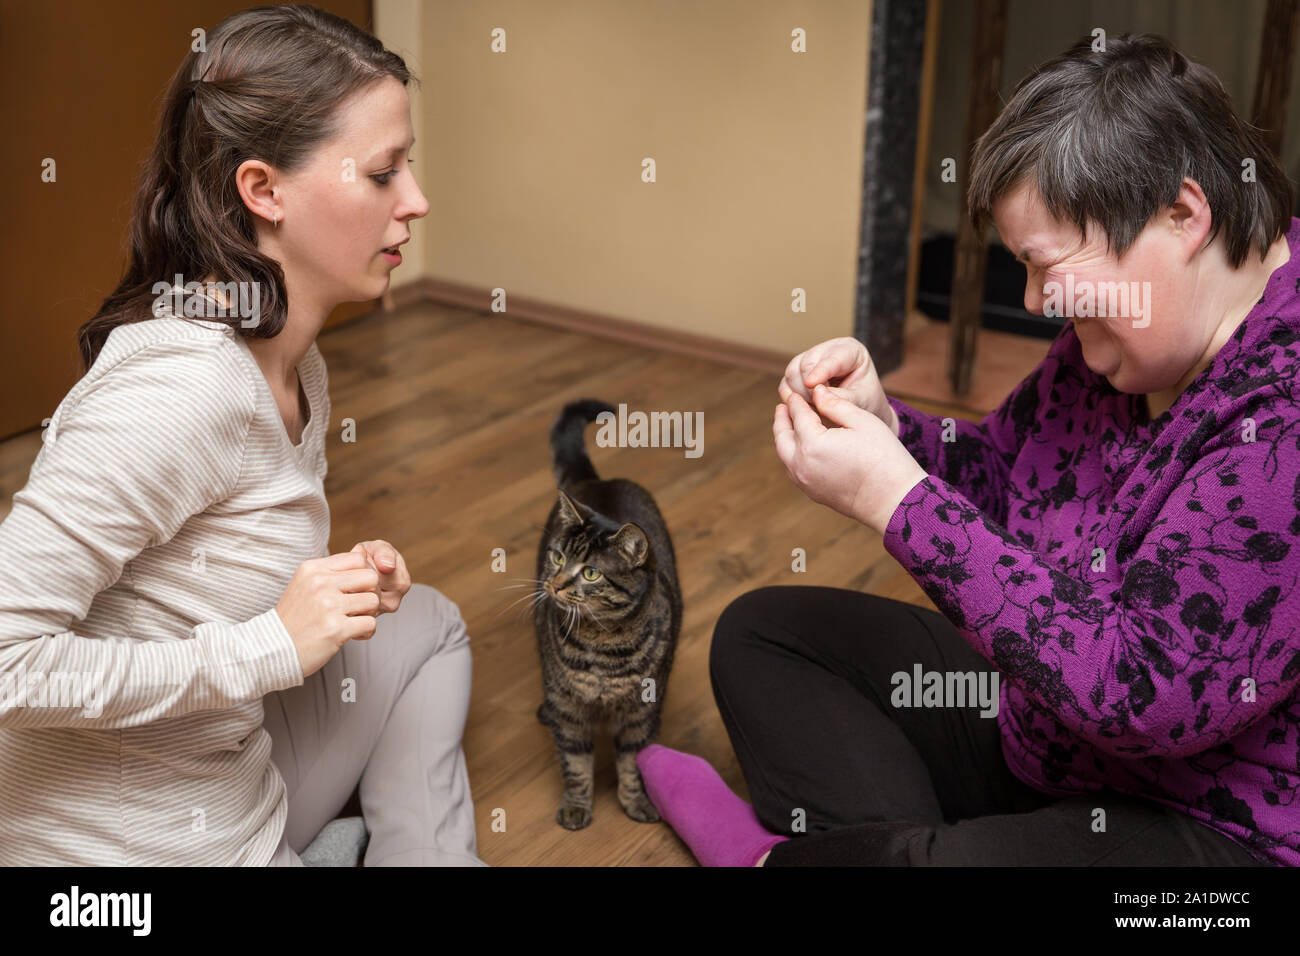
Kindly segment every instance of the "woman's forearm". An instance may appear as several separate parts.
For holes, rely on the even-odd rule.
[[[6,641],[0,647],[0,728],[49,728],[122,729],[199,711],[227,708],[303,682],[297,650],[273,607],[241,624],[205,623],[195,627],[187,640],[153,641],[93,638],[69,632]]]
[[[1207,532],[1197,528],[1232,527],[1231,504],[1216,481],[1203,477],[1217,471],[1260,473],[1270,447],[1260,443],[1238,443],[1222,454],[1230,461],[1208,460],[1171,494],[1153,526],[1158,530],[1135,548],[1120,584],[1109,578],[1091,582],[1061,571],[989,518],[944,481],[930,476],[910,491],[887,527],[884,546],[909,572],[973,647],[1072,732],[1115,756],[1188,756],[1225,742],[1290,698],[1300,678],[1300,593],[1265,543],[1283,539],[1288,515],[1276,512],[1277,528],[1258,526],[1251,531],[1259,547],[1204,546],[1185,559],[1170,550],[1169,542],[1198,542]],[[1225,602],[1223,619],[1238,622],[1209,640],[1200,632],[1204,622],[1163,595],[1196,595],[1214,581]],[[1273,473],[1274,494],[1284,499],[1300,480],[1300,458],[1290,456]],[[1268,608],[1258,606],[1258,595],[1272,595]]]

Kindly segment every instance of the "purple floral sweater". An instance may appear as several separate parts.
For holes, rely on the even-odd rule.
[[[939,419],[890,398],[900,420],[900,439],[929,474],[904,497],[885,529],[884,544],[966,639],[1002,673],[998,719],[1006,761],[1015,775],[1037,790],[1062,797],[1107,787],[1169,805],[1231,837],[1263,862],[1300,866],[1300,219],[1291,220],[1291,260],[1273,273],[1260,300],[1211,362],[1164,414],[1148,422],[1142,395],[1121,393],[1086,366],[1072,322],[1063,327],[1043,362],[983,422]]]

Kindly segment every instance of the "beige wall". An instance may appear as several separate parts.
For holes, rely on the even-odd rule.
[[[413,96],[415,172],[432,207],[393,283],[427,276],[529,297],[555,304],[794,354],[816,341],[852,332],[870,13],[870,0],[566,0],[375,0],[376,34],[415,68],[424,88]],[[808,313],[791,313],[791,289],[806,289]],[[808,53],[791,52],[791,30],[806,30]],[[657,183],[640,181],[644,156],[657,162]],[[507,52],[490,52],[491,30],[505,29]]]

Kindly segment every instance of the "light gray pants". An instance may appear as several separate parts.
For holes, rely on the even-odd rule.
[[[286,782],[288,802],[286,830],[270,866],[302,866],[299,855],[327,823],[336,817],[360,781],[360,802],[370,838],[364,866],[487,866],[477,855],[474,809],[461,741],[470,697],[472,666],[467,628],[454,602],[432,587],[414,582],[395,613],[379,615],[375,634],[369,641],[349,641],[323,668],[306,678],[302,685],[265,696],[264,726],[273,740],[272,759]]]

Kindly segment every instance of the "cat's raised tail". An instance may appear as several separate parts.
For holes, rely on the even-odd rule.
[[[585,426],[596,420],[601,411],[617,415],[617,409],[609,403],[593,399],[580,399],[567,404],[558,415],[551,431],[551,444],[553,467],[558,487],[562,490],[578,482],[599,478],[587,454],[584,441]]]

